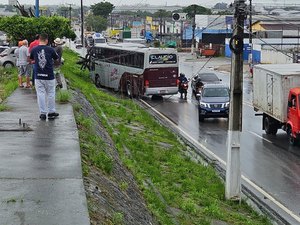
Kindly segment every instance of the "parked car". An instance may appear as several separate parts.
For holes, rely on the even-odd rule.
[[[222,79],[221,79],[214,73],[199,73],[192,78],[191,83],[192,92],[193,92],[196,98],[198,98],[201,90],[202,86],[209,83],[221,83]]]
[[[229,88],[227,85],[223,84],[207,84],[203,86],[199,99],[198,111],[199,115],[199,121],[204,121],[205,118],[219,118],[223,117],[228,118],[229,113],[229,109],[230,95]]]
[[[15,45],[14,47],[10,47],[6,49],[0,53],[0,66],[2,66],[6,68],[10,68],[17,65],[16,64],[17,56],[16,57],[15,51],[17,48]]]
[[[5,50],[10,48],[7,46],[0,46],[0,53],[1,53]]]

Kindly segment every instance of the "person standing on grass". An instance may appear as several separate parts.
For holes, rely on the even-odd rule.
[[[30,71],[28,59],[29,55],[28,45],[28,41],[27,40],[23,40],[22,42],[22,46],[18,49],[17,54],[18,61],[19,75],[18,77],[19,81],[19,86],[22,87],[23,87],[22,80],[22,76],[25,76],[26,78],[26,88],[30,88],[31,87],[30,82]]]
[[[35,47],[39,45],[39,36],[38,33],[35,37],[35,40],[30,43],[29,48],[29,53],[31,53],[31,50]],[[33,64],[32,69],[32,84],[34,87],[35,74],[34,76],[35,72],[35,69]],[[34,63],[33,61],[32,63]]]
[[[60,69],[62,64],[62,57],[63,49],[62,45],[65,43],[59,38],[56,38],[54,41],[54,49],[58,55],[59,57],[58,62],[54,67],[55,76],[58,88],[62,88],[63,87],[60,73]]]
[[[34,65],[36,70],[35,77],[35,83],[40,114],[40,119],[45,121],[48,113],[48,119],[55,119],[60,114],[55,111],[55,79],[53,69],[53,61],[57,62],[58,58],[59,58],[57,54],[53,48],[47,45],[48,43],[48,34],[40,34],[39,39],[39,45],[35,47],[31,50],[30,57],[31,60],[34,60]],[[48,105],[48,109],[46,108]]]

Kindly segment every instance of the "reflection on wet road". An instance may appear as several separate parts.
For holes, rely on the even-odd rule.
[[[242,173],[252,181],[261,187],[289,209],[299,218],[300,205],[300,147],[293,147],[289,145],[285,131],[281,131],[275,136],[266,135],[262,129],[262,118],[256,115],[251,105],[252,99],[252,79],[244,75],[244,97],[243,112],[243,129],[241,137],[241,165]],[[228,124],[227,119],[207,119],[203,122],[198,122],[198,116],[197,101],[192,95],[190,87],[188,93],[188,101],[181,100],[178,95],[170,97],[165,97],[161,102],[146,100],[150,105],[155,105],[155,109],[161,112],[180,128],[223,160],[226,161],[227,151],[227,132]],[[200,62],[182,62],[180,66],[180,70],[185,73],[188,78],[197,73],[205,61]],[[224,82],[229,84],[229,74],[215,72]],[[201,72],[213,71],[211,69],[205,68]],[[221,62],[211,62],[216,64]]]

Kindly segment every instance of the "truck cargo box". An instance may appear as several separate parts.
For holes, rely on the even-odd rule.
[[[294,87],[300,87],[300,64],[260,64],[254,66],[253,77],[253,104],[254,108],[260,111],[265,113],[281,122],[285,123],[287,119],[287,110],[288,98],[289,90]]]

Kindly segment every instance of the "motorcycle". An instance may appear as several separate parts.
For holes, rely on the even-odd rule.
[[[184,96],[185,101],[187,98],[187,94],[189,79],[187,81],[181,82],[179,87],[179,91],[181,95],[180,96],[181,100],[183,98],[183,94]]]

